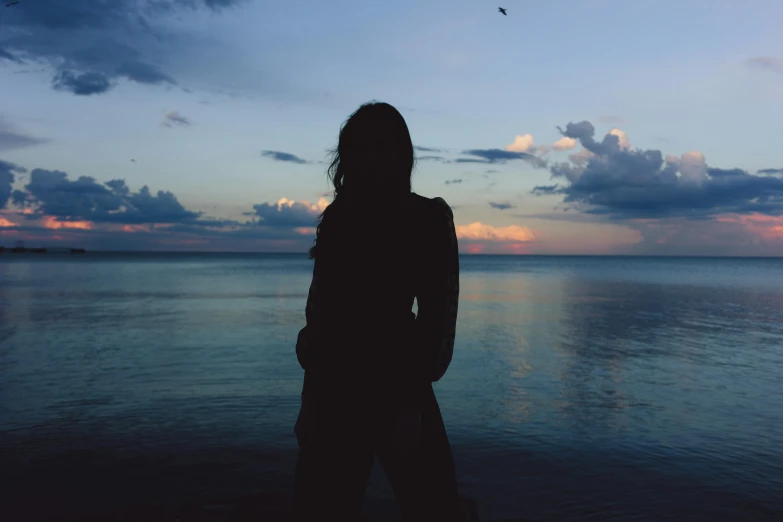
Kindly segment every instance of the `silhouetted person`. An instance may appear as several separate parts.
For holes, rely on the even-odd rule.
[[[306,307],[306,327],[299,332],[296,355],[305,372],[301,407],[295,428],[300,450],[295,474],[294,509],[298,520],[359,520],[365,488],[376,454],[380,459],[405,521],[451,521],[460,519],[459,499],[450,445],[431,384],[442,377],[451,361],[455,335],[459,288],[458,249],[452,211],[442,198],[427,199],[410,191],[414,152],[408,128],[401,114],[389,104],[373,102],[361,106],[341,127],[338,144],[328,171],[335,190],[335,199],[321,215],[313,248],[314,270]],[[419,315],[411,312],[416,298]]]

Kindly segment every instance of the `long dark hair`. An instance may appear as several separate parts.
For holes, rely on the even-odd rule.
[[[336,215],[343,215],[350,210],[370,208],[369,204],[394,201],[411,192],[411,178],[415,162],[414,148],[406,122],[400,112],[388,103],[372,101],[360,106],[341,126],[337,147],[331,151],[332,160],[327,170],[328,176],[334,187],[334,201],[319,215],[315,241],[309,252],[311,260],[315,258],[326,231],[337,219]],[[364,219],[373,219],[372,215]]]

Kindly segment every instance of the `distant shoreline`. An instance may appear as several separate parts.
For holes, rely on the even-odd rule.
[[[11,254],[24,254],[28,253],[39,254],[82,254],[86,253],[86,249],[82,248],[58,247],[41,247],[31,248],[19,246],[13,247],[8,247],[0,246],[0,254],[8,253]]]

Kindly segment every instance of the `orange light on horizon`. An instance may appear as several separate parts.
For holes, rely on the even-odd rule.
[[[312,227],[298,227],[293,230],[298,234],[303,235],[315,235],[316,233],[316,228]]]
[[[530,228],[514,225],[502,227],[496,227],[479,222],[475,222],[467,225],[460,225],[455,227],[458,239],[479,240],[491,241],[526,242],[533,241],[537,238]]]
[[[132,225],[126,224],[121,227],[122,232],[132,233],[143,232],[149,232],[149,225]]]
[[[16,227],[19,225],[18,224],[2,217],[0,217],[0,228],[5,228]]]
[[[768,240],[774,240],[783,239],[783,216],[773,216],[755,213],[745,215],[729,214],[715,217],[716,221],[727,223],[737,223],[743,225],[751,233]]]
[[[89,221],[59,221],[55,216],[45,216],[42,221],[43,227],[49,229],[68,229],[91,230],[93,226],[93,223]]]

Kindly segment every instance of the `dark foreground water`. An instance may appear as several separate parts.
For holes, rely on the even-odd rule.
[[[462,290],[455,356],[450,370],[436,388],[452,443],[462,490],[477,501],[482,519],[524,518],[534,521],[597,520],[783,520],[783,260],[500,257],[462,257]],[[294,354],[295,336],[302,323],[312,264],[303,256],[247,255],[155,255],[15,256],[0,255],[0,473],[3,520],[28,520],[56,508],[59,519],[135,505],[220,502],[260,492],[289,492],[297,447],[292,429],[297,412],[302,373]],[[367,513],[394,513],[394,503],[382,473],[375,473],[367,494]]]

